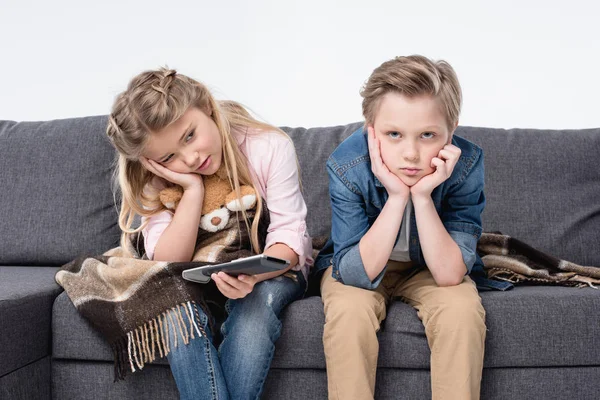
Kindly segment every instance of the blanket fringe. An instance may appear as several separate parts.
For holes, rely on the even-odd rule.
[[[126,371],[125,366],[127,358],[128,360],[127,349],[127,342],[123,337],[113,344],[112,349],[115,362],[114,363],[114,371],[115,381],[119,379],[124,379]]]
[[[115,381],[124,379],[127,372],[127,364],[132,373],[143,369],[146,364],[154,362],[158,358],[166,357],[170,352],[170,339],[175,347],[189,344],[190,340],[207,336],[199,318],[198,304],[192,300],[177,305],[143,324],[128,332],[124,338],[120,338],[111,345],[114,358],[114,371]],[[188,325],[185,321],[183,315],[187,316]]]
[[[491,267],[487,268],[488,277],[495,279],[509,282],[515,284],[526,282],[542,284],[546,284],[557,283],[566,286],[581,288],[588,287],[598,290],[600,288],[594,285],[599,280],[588,277],[569,272],[569,273],[556,274],[554,275],[546,274],[547,278],[528,276],[505,268]]]

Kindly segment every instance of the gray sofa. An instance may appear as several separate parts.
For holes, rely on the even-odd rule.
[[[167,364],[163,360],[114,384],[111,350],[101,337],[81,318],[53,278],[58,266],[82,254],[98,254],[118,244],[117,208],[110,183],[115,154],[104,136],[106,116],[41,122],[0,122],[0,315],[0,399],[72,399],[177,398],[177,390]],[[571,131],[511,130],[459,127],[457,133],[481,145],[485,151],[487,207],[484,214],[484,229],[513,235],[544,251],[581,264],[600,266],[600,166],[600,129]],[[488,330],[482,388],[482,399],[593,399],[600,393],[600,290],[542,286],[520,286],[505,292],[480,292],[487,314]],[[321,338],[324,319],[320,297],[311,295],[290,305],[283,313],[284,326],[263,396],[270,399],[326,399],[326,373]],[[418,399],[430,397],[429,351],[422,326],[412,308],[398,301],[392,305],[380,335],[381,346],[377,382],[377,399]],[[313,237],[327,234],[331,223],[324,163],[330,151],[361,124],[324,128],[286,128],[296,144],[309,212],[308,227]]]

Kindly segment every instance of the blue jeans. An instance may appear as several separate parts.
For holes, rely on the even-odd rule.
[[[174,334],[171,328],[169,337],[170,349],[168,360],[180,394],[180,399],[258,399],[262,391],[263,385],[268,373],[275,348],[275,343],[280,336],[282,323],[278,317],[285,306],[303,296],[306,289],[306,282],[301,272],[292,270],[297,279],[281,276],[258,283],[246,298],[226,301],[227,317],[220,330],[224,338],[217,351],[213,344],[213,332],[210,332],[208,318],[200,307],[196,307],[201,325],[207,335],[189,341],[189,345],[183,345],[180,337],[178,347],[174,347]],[[184,322],[189,326],[187,316],[183,315]]]

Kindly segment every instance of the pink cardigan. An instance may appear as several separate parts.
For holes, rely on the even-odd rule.
[[[313,265],[311,240],[308,234],[305,221],[307,210],[299,185],[297,160],[295,150],[292,142],[288,137],[276,132],[251,132],[247,134],[233,131],[234,136],[242,152],[248,160],[254,182],[262,197],[266,202],[270,216],[270,223],[266,240],[265,249],[276,243],[284,243],[297,253],[299,257],[299,264],[292,269],[302,271],[306,279],[309,268]],[[172,215],[165,211],[149,218],[149,222],[143,231],[145,247],[148,257],[152,260],[158,240],[172,219]],[[143,223],[148,218],[142,218]]]

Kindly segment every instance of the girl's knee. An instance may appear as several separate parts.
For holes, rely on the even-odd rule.
[[[264,337],[270,337],[280,331],[282,325],[277,315],[268,307],[263,306],[257,307],[250,310],[236,310],[236,312],[230,314],[221,326],[221,333],[224,338],[241,338],[240,344],[247,343],[247,338],[253,338],[258,341]]]

